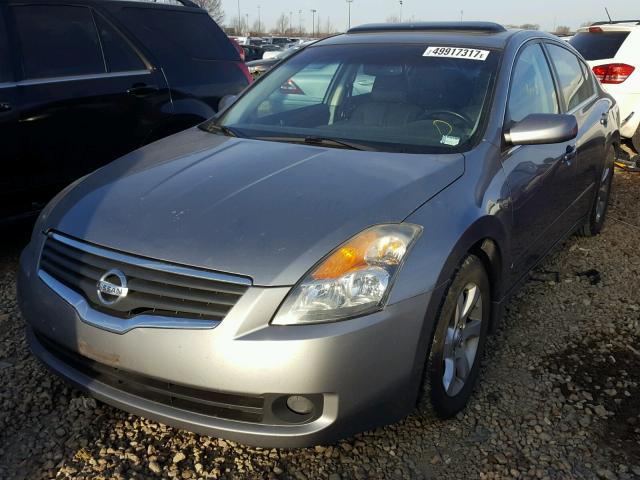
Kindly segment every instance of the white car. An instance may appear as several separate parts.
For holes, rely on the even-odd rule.
[[[631,21],[599,22],[587,27],[580,28],[569,43],[580,52],[590,65],[606,91],[612,95],[619,104],[621,124],[620,132],[622,137],[631,139],[636,150],[640,152],[640,19]]]

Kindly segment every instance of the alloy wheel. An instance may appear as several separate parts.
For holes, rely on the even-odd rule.
[[[454,313],[447,329],[444,344],[443,355],[444,371],[442,379],[444,388],[448,396],[452,397],[456,395],[462,390],[475,362],[483,321],[483,298],[479,287],[473,283],[468,283],[459,295]]]

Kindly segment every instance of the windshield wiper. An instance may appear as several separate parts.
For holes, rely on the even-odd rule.
[[[367,151],[374,151],[375,149],[370,146],[334,138],[314,136],[308,136],[304,138],[304,143],[314,145],[331,146],[335,146],[354,150]]]
[[[234,137],[240,137],[236,130],[226,126],[218,125],[212,123],[205,126],[205,129],[210,132],[214,132],[221,133],[227,136]]]
[[[308,136],[304,137],[291,135],[293,136],[265,136],[251,137],[257,140],[294,143],[302,143],[311,145],[332,147],[363,151],[375,151],[376,149],[370,146],[343,140],[317,136]]]

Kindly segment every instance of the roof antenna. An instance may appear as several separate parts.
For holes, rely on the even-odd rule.
[[[608,11],[608,9],[609,8],[605,7],[605,11],[609,20],[610,23],[613,23],[613,21]]]

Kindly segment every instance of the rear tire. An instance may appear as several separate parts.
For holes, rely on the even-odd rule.
[[[578,231],[578,235],[588,237],[598,235],[602,229],[605,222],[611,192],[614,172],[615,150],[611,145],[607,151],[604,164],[592,207],[588,217],[583,225]]]
[[[479,372],[481,359],[484,351],[489,327],[491,298],[488,276],[480,259],[473,255],[468,255],[454,275],[437,318],[430,353],[425,370],[425,375],[421,406],[428,395],[435,412],[442,418],[450,418],[465,408],[472,394]]]
[[[636,152],[636,153],[640,154],[640,125],[631,139],[631,142]]]

